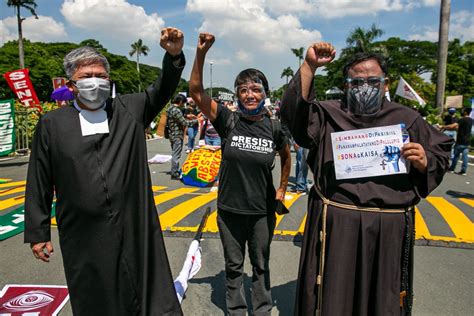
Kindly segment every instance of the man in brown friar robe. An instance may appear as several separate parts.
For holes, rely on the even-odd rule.
[[[110,95],[110,67],[106,58],[91,47],[80,47],[70,52],[64,59],[64,68],[69,80],[68,86],[75,95],[74,104],[49,112],[39,120],[33,142],[27,178],[25,216],[25,242],[30,243],[35,257],[47,262],[53,250],[50,237],[50,218],[53,195],[56,195],[56,215],[65,274],[74,315],[183,315],[175,291],[153,195],[147,160],[145,129],[165,105],[174,92],[180,79],[185,63],[182,32],[174,28],[162,29],[160,44],[166,51],[160,78],[143,92],[117,96],[113,101],[107,100]]]
[[[411,314],[414,228],[414,205],[439,185],[448,166],[448,159],[451,140],[426,123],[418,113],[402,105],[388,101],[383,97],[387,89],[387,64],[380,55],[364,53],[354,55],[344,68],[346,96],[342,100],[320,101],[314,99],[313,80],[316,69],[330,62],[335,57],[335,50],[330,43],[317,43],[310,46],[300,70],[291,81],[282,102],[282,119],[288,126],[296,142],[309,150],[308,162],[314,174],[314,185],[310,192],[308,211],[300,260],[295,309],[295,315],[407,315]],[[376,127],[391,126],[403,123],[409,135],[410,142],[392,152],[405,159],[407,172],[381,176],[369,176],[337,180],[331,138],[331,133]]]

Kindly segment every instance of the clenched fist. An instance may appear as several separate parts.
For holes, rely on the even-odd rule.
[[[306,55],[305,60],[309,65],[313,69],[320,67],[332,61],[335,57],[336,51],[333,45],[329,43],[325,42],[319,42],[311,45],[308,49]]]
[[[198,38],[198,42],[197,49],[198,51],[204,54],[208,53],[207,52],[211,47],[215,41],[215,37],[213,34],[209,33],[200,33]]]
[[[181,30],[173,27],[168,27],[161,30],[160,46],[166,50],[170,55],[175,56],[179,55],[181,53],[184,43],[184,36]]]

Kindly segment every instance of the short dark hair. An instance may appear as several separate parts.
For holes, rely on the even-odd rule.
[[[386,77],[388,74],[388,66],[386,60],[381,54],[375,53],[364,52],[360,52],[353,55],[347,62],[343,68],[343,74],[344,78],[347,78],[349,69],[356,64],[360,63],[364,61],[371,60],[371,59],[376,60],[383,72]]]
[[[464,109],[463,107],[462,114],[465,115],[470,115],[470,114],[472,110],[472,108],[466,107]]]
[[[180,94],[179,94],[175,96],[172,101],[173,104],[177,104],[183,102],[181,103],[185,103],[187,99],[186,98],[184,95]]]
[[[238,87],[238,86],[247,82],[248,81],[261,82],[264,88],[267,95],[269,95],[269,87],[267,79],[263,73],[260,70],[252,68],[248,68],[240,72],[237,76],[234,83],[234,87]]]

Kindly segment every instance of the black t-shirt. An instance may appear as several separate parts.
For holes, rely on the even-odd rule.
[[[444,118],[444,125],[449,125],[455,123],[457,121],[456,117],[455,117],[451,115],[446,115]]]
[[[470,143],[470,138],[472,127],[472,118],[468,117],[462,117],[462,118],[458,120],[458,128],[457,135],[456,144],[463,145],[469,145]]]
[[[192,114],[196,116],[200,113],[199,112],[197,108],[189,106],[184,109],[184,111],[183,115],[185,116],[189,114]],[[193,125],[193,127],[197,127],[198,125],[198,123],[197,123]]]
[[[262,121],[251,121],[241,117],[227,137],[223,150],[219,176],[219,186],[217,206],[221,210],[235,213],[253,215],[265,215],[275,210],[275,190],[272,177],[272,167],[276,152],[282,149],[287,142],[284,133],[280,132],[277,140],[273,140],[272,124],[269,117],[265,115]],[[226,133],[226,125],[230,116],[235,114],[224,107],[218,107],[217,116],[212,123],[222,139]]]

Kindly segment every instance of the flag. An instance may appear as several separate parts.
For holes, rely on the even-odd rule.
[[[411,100],[416,101],[423,107],[426,103],[415,91],[401,76],[395,93],[395,94],[407,99]]]
[[[35,91],[31,82],[29,75],[29,69],[26,68],[5,73],[4,76],[9,86],[13,92],[17,95],[18,99],[21,101],[26,108],[35,107],[42,113],[42,108],[38,99]]]
[[[183,299],[188,286],[188,280],[192,279],[197,273],[201,267],[201,252],[200,241],[202,236],[202,232],[206,224],[208,218],[211,212],[211,208],[208,207],[202,219],[196,234],[188,250],[182,269],[177,277],[174,281],[174,285],[179,302],[181,303]]]

